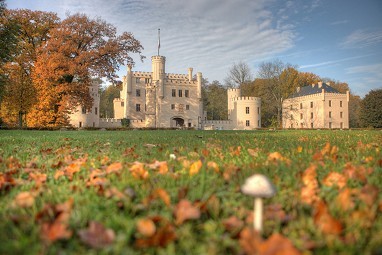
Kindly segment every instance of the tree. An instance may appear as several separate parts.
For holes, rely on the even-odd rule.
[[[317,75],[313,73],[307,72],[299,72],[298,75],[298,85],[301,87],[303,87],[307,85],[314,84],[315,84],[321,81],[321,78]]]
[[[361,115],[360,115],[363,126],[365,127],[382,128],[382,113],[381,109],[382,101],[382,89],[379,89],[375,90],[371,90],[365,97],[362,101],[361,106]]]
[[[2,106],[1,114],[4,121],[9,125],[20,125],[25,124],[25,115],[30,109],[35,101],[36,96],[31,77],[37,54],[37,49],[45,42],[49,39],[49,31],[58,23],[59,19],[56,14],[49,12],[34,11],[22,9],[20,10],[5,10],[3,18],[3,23],[14,28],[12,32],[14,37],[11,53],[13,59],[7,59],[7,63],[3,64],[1,70],[3,75],[6,79],[4,83]]]
[[[349,98],[349,127],[352,128],[358,128],[362,126],[361,119],[360,120],[361,104],[362,100],[359,95],[354,95],[350,93]]]
[[[229,71],[228,76],[225,80],[225,83],[227,87],[232,88],[238,88],[242,85],[246,83],[248,83],[252,81],[252,76],[251,71],[248,65],[249,64],[247,64],[243,62],[239,62],[239,63],[233,65]]]
[[[120,97],[120,93],[121,87],[122,86],[121,82],[117,82],[116,84],[111,84],[105,88],[101,88],[100,99],[100,117],[103,118],[110,118],[114,117],[114,106],[113,102],[114,98],[118,98]]]
[[[283,102],[295,89],[299,85],[298,80],[298,72],[295,67],[290,64],[286,64],[279,60],[275,60],[271,62],[264,62],[260,65],[258,74],[260,78],[265,81],[264,87],[261,91],[261,97],[263,100],[263,105],[271,101],[274,108],[273,116],[276,120],[278,128],[282,126],[282,106]]]
[[[227,89],[221,84],[216,80],[211,83],[204,86],[205,94],[204,93],[205,99],[204,110],[207,111],[207,119],[212,120],[227,120],[228,116],[228,110],[227,106],[228,104]]]
[[[109,81],[114,82],[117,77],[115,74],[119,67],[127,62],[134,63],[130,53],[138,53],[143,58],[140,54],[143,48],[139,41],[130,33],[125,32],[121,35],[117,35],[115,27],[98,18],[93,20],[83,14],[75,14],[68,17],[50,31],[51,38],[39,48],[39,54],[34,68],[33,81],[36,87],[38,102],[30,114],[31,121],[32,126],[59,126],[68,124],[68,114],[72,112],[79,104],[89,109],[92,104],[92,99],[89,93],[89,88],[92,78],[97,78],[106,77]]]

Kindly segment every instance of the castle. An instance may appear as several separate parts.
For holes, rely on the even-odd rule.
[[[99,107],[100,97],[98,92],[99,84],[93,84],[89,91],[95,102],[90,112],[79,106],[77,111],[70,115],[70,124],[75,127],[92,127],[111,128],[122,127],[123,120],[127,121],[130,127],[137,128],[191,128],[209,130],[217,129],[222,130],[251,130],[261,127],[261,99],[257,97],[242,97],[240,89],[227,89],[228,105],[228,120],[207,120],[207,114],[203,109],[201,87],[202,89],[202,73],[198,72],[195,79],[193,73],[193,68],[188,68],[188,74],[171,74],[165,72],[166,57],[157,55],[152,57],[152,72],[132,71],[132,65],[127,65],[127,75],[123,77],[123,83],[119,98],[114,98],[114,118],[99,118]],[[349,114],[348,110],[349,92],[345,94],[340,93],[328,84],[320,82],[311,86],[299,87],[296,92],[283,102],[282,123],[283,128],[349,128]]]
[[[328,129],[337,128],[349,128],[349,111],[348,107],[349,97],[349,90],[345,93],[341,93],[328,84],[321,82],[317,84],[313,84],[310,86],[298,87],[295,93],[291,95],[288,99],[284,100],[282,108],[283,110],[283,128],[330,128]]]

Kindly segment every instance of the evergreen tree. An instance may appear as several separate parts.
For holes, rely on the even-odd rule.
[[[361,120],[364,127],[382,128],[382,107],[381,109],[382,101],[382,89],[377,89],[379,90],[371,90],[365,97],[362,101],[361,106]]]

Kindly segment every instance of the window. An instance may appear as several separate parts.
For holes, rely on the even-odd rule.
[[[300,118],[302,121],[303,117],[303,114],[301,112],[300,114]]]
[[[311,123],[311,128],[313,128],[313,123]]]
[[[95,115],[99,114],[98,113],[98,109],[99,108],[95,107]]]
[[[329,107],[331,107],[331,100],[329,100]]]
[[[300,105],[300,109],[303,109],[303,106],[301,102]]]
[[[181,97],[182,97],[182,90],[179,90],[178,92],[178,96]]]
[[[250,120],[246,120],[246,126],[250,126]]]
[[[150,83],[150,78],[145,78],[145,82],[146,84]]]
[[[174,110],[175,108],[175,104],[171,104],[171,109]]]
[[[290,110],[294,109],[293,108],[291,104],[290,106]]]
[[[176,89],[172,89],[172,97],[176,97]]]
[[[139,112],[141,111],[141,105],[140,104],[136,104],[136,111]]]
[[[140,83],[140,78],[136,78],[136,83]]]
[[[340,107],[342,107],[342,101],[340,101]]]
[[[186,105],[186,110],[189,110],[190,106],[189,108],[189,105]]]
[[[312,111],[311,113],[311,118],[312,120],[314,115]]]
[[[81,129],[82,125],[82,122],[79,122],[79,126]]]
[[[340,127],[342,130],[343,126],[343,122],[340,123]]]
[[[82,107],[82,114],[86,114],[86,108],[84,107]]]
[[[340,118],[343,118],[343,112],[340,112]]]
[[[310,107],[313,108],[313,102],[310,102]]]
[[[290,127],[293,128],[293,124],[292,122]]]
[[[331,130],[332,126],[332,122],[329,122],[329,127]]]
[[[189,90],[185,90],[185,97],[187,97],[188,99],[189,95]]]
[[[294,118],[292,114],[290,118],[292,119],[290,120],[294,120]]]
[[[249,107],[246,107],[246,114],[249,114]]]
[[[140,97],[141,96],[141,92],[140,89],[136,89],[136,97]]]
[[[260,109],[261,108],[257,107],[257,113],[260,114]]]
[[[121,102],[121,107],[124,107],[124,102]]]
[[[329,111],[329,118],[333,117],[332,116],[331,112],[332,113],[333,112]]]
[[[260,127],[260,120],[258,120],[258,127]]]

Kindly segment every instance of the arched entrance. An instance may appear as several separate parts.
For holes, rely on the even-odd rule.
[[[184,119],[180,117],[174,117],[172,118],[171,119],[171,127],[183,127],[184,125]]]

